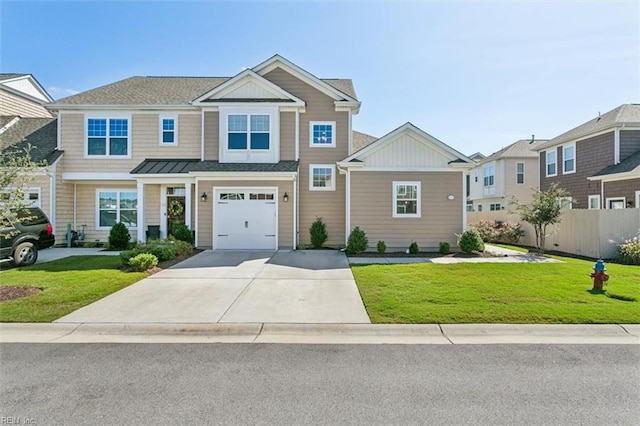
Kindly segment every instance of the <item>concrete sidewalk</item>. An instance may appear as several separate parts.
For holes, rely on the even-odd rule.
[[[139,324],[124,324],[0,323],[0,343],[43,343],[275,343],[298,344],[436,344],[441,345],[474,344],[640,344],[640,324],[620,325],[521,325],[499,324],[434,324],[412,325],[360,324],[271,324],[267,323],[205,324],[167,324],[155,323]]]

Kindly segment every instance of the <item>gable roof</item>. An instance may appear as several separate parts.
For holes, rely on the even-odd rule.
[[[623,125],[635,125],[640,126],[640,104],[624,104],[604,114],[590,120],[556,137],[545,143],[539,145],[534,149],[538,151],[544,149],[598,132]]]
[[[538,158],[538,153],[534,149],[537,143],[543,143],[549,140],[542,140],[532,143],[530,139],[521,139],[482,159],[477,161],[477,164],[484,164],[498,159],[509,158]]]
[[[378,138],[358,131],[352,130],[352,138],[353,152],[356,152],[376,141]]]
[[[0,82],[7,80],[9,80],[21,77],[27,76],[30,74],[18,73],[0,73]]]
[[[629,176],[629,178],[640,178],[640,151],[638,151],[616,165],[611,165],[604,168],[593,175],[594,178],[599,177],[603,177],[625,173],[629,173],[633,172],[638,168],[638,172],[633,174],[633,176]]]
[[[2,73],[0,76],[0,87],[20,96],[41,104],[53,101],[53,99],[44,88],[32,74],[24,73]]]
[[[4,152],[16,152],[22,155],[28,146],[31,146],[30,155],[32,160],[39,163],[45,161],[50,165],[63,153],[57,150],[57,120],[54,118],[20,118],[0,135],[0,149]]]

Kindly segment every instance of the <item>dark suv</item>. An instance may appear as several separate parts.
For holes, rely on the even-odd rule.
[[[55,237],[53,234],[53,228],[44,212],[40,208],[30,207],[12,211],[10,216],[1,224],[0,233],[0,261],[10,260],[14,265],[19,266],[31,265],[36,262],[38,255],[38,250],[50,247],[55,244]]]

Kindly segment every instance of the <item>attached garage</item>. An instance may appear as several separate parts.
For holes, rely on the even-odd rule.
[[[218,187],[213,190],[215,196],[213,210],[213,248],[218,249],[278,249],[278,192],[277,188]]]

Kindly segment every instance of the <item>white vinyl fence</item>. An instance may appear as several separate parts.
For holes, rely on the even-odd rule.
[[[561,222],[555,225],[550,225],[547,229],[548,236],[546,242],[546,250],[553,250],[596,258],[610,259],[615,257],[618,245],[625,240],[637,235],[640,231],[640,209],[600,210],[575,209],[566,211],[562,215]],[[533,228],[528,223],[521,221],[517,214],[505,211],[467,212],[467,225],[472,225],[483,220],[495,220],[519,222],[526,235],[519,240],[522,245],[535,246],[535,234]]]

